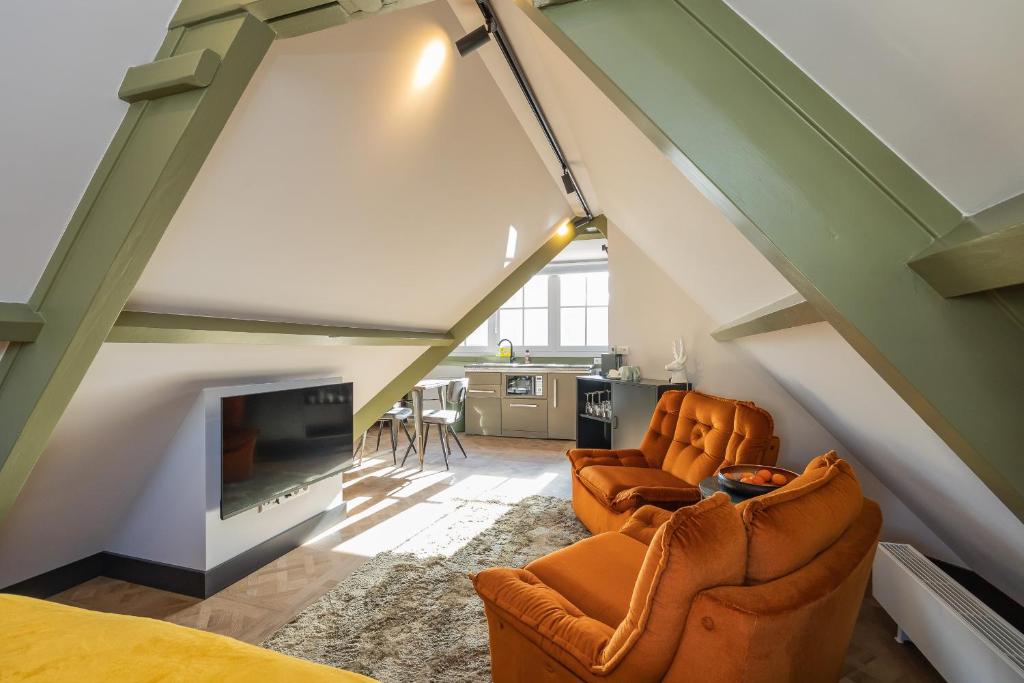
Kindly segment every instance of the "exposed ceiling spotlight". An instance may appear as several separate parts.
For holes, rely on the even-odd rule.
[[[465,57],[481,47],[490,40],[490,28],[485,24],[472,31],[456,41],[455,45],[461,56]]]
[[[567,170],[564,170],[561,178],[566,194],[570,194],[574,193],[576,189],[573,183],[573,180]]]

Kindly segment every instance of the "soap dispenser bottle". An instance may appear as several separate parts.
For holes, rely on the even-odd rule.
[[[524,362],[525,364],[529,364],[531,363],[530,350],[526,348],[524,355]]]

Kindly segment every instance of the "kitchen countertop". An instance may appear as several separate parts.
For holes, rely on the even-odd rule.
[[[468,372],[501,372],[505,373],[518,372],[525,370],[534,370],[548,373],[555,372],[560,372],[576,374],[589,373],[595,367],[590,364],[515,363],[514,363],[475,363],[464,366]]]

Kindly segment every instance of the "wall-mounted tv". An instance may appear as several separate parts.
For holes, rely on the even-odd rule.
[[[336,474],[351,464],[353,456],[353,427],[352,382],[306,388],[277,391],[222,398],[221,518],[225,519]]]

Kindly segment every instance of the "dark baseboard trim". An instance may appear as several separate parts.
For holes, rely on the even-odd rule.
[[[346,505],[341,505],[292,527],[225,562],[205,571],[106,552],[98,553],[4,588],[0,592],[39,598],[46,598],[96,577],[103,576],[198,598],[207,598],[285,554],[345,517]]]
[[[103,553],[97,553],[39,575],[19,582],[2,589],[0,592],[38,598],[46,598],[79,584],[101,575],[103,568]]]
[[[131,557],[107,552],[103,554],[103,567],[102,576],[194,597],[209,597],[205,590],[205,571]]]

